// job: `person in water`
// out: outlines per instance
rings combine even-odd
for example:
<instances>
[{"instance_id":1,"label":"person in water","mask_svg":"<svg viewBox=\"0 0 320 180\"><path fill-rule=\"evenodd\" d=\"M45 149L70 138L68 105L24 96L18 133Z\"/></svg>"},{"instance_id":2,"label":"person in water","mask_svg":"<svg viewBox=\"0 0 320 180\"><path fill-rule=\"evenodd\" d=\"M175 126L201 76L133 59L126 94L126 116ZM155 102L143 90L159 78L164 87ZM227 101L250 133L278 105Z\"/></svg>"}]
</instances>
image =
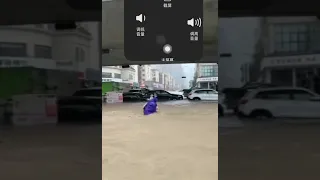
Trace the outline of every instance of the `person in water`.
<instances>
[{"instance_id":1,"label":"person in water","mask_svg":"<svg viewBox=\"0 0 320 180\"><path fill-rule=\"evenodd\" d=\"M158 110L157 102L158 100L156 96L153 97L152 95L146 104L145 104L143 108L144 114L145 115L149 115L157 112Z\"/></svg>"}]
</instances>

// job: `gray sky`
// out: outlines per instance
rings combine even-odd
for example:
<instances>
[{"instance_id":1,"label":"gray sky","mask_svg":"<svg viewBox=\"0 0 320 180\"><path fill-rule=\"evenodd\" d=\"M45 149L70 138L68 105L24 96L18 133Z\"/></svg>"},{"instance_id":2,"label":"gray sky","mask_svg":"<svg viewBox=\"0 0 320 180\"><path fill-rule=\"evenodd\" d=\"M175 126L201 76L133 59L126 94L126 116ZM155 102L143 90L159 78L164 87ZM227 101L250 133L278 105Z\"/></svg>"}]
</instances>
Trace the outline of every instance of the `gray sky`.
<instances>
[{"instance_id":1,"label":"gray sky","mask_svg":"<svg viewBox=\"0 0 320 180\"><path fill-rule=\"evenodd\" d=\"M170 73L178 82L179 80L183 88L189 88L189 81L193 79L195 68L195 64L161 64L157 65L154 65L154 68L155 67L163 72ZM185 76L186 78L184 79L181 77Z\"/></svg>"},{"instance_id":2,"label":"gray sky","mask_svg":"<svg viewBox=\"0 0 320 180\"><path fill-rule=\"evenodd\" d=\"M193 78L195 71L195 65L197 65L193 63L191 64L181 64L185 75L186 77L186 82L184 83L187 83L186 86L189 87L189 81L192 80L193 80Z\"/></svg>"}]
</instances>

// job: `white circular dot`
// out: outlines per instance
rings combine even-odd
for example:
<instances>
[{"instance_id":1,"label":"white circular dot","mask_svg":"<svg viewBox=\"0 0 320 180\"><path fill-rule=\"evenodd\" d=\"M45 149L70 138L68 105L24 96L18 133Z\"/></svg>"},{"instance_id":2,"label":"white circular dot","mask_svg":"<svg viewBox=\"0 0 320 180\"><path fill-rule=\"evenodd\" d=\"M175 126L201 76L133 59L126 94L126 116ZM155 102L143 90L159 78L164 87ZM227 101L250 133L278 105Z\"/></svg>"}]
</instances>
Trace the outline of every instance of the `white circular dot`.
<instances>
[{"instance_id":1,"label":"white circular dot","mask_svg":"<svg viewBox=\"0 0 320 180\"><path fill-rule=\"evenodd\" d=\"M172 46L168 44L167 44L163 46L163 49L164 53L169 54L172 52Z\"/></svg>"}]
</instances>

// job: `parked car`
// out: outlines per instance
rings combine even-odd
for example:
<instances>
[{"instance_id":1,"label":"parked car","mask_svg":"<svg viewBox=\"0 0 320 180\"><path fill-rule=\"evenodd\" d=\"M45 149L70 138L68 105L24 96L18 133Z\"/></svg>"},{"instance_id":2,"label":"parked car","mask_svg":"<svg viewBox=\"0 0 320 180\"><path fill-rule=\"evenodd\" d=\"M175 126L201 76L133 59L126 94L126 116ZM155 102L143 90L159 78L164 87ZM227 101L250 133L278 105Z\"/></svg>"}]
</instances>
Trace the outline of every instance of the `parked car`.
<instances>
[{"instance_id":1,"label":"parked car","mask_svg":"<svg viewBox=\"0 0 320 180\"><path fill-rule=\"evenodd\" d=\"M184 96L182 95L184 94L182 90L180 91L167 91L172 94Z\"/></svg>"},{"instance_id":2,"label":"parked car","mask_svg":"<svg viewBox=\"0 0 320 180\"><path fill-rule=\"evenodd\" d=\"M82 98L71 96L70 97L66 97L58 99L58 122L61 123L78 123L82 122L91 123L101 123L102 111L102 106L87 98ZM101 104L101 99L100 102Z\"/></svg>"},{"instance_id":3,"label":"parked car","mask_svg":"<svg viewBox=\"0 0 320 180\"><path fill-rule=\"evenodd\" d=\"M201 100L214 101L218 101L218 92L212 89L198 89L194 90L189 93L187 98L190 100Z\"/></svg>"},{"instance_id":4,"label":"parked car","mask_svg":"<svg viewBox=\"0 0 320 180\"><path fill-rule=\"evenodd\" d=\"M127 92L124 92L123 95L123 100L124 102L131 101L144 101L148 99L150 95L149 94L147 90L143 89L132 89Z\"/></svg>"},{"instance_id":5,"label":"parked car","mask_svg":"<svg viewBox=\"0 0 320 180\"><path fill-rule=\"evenodd\" d=\"M123 94L123 102L140 102L148 100L146 99L148 98L143 95L138 93L125 93L127 94Z\"/></svg>"},{"instance_id":6,"label":"parked car","mask_svg":"<svg viewBox=\"0 0 320 180\"><path fill-rule=\"evenodd\" d=\"M96 103L101 105L101 103L105 97L106 96L102 96L102 91L101 87L93 87L91 88L86 88L78 90L72 95L73 97L84 98L88 99L92 101L96 102Z\"/></svg>"},{"instance_id":7,"label":"parked car","mask_svg":"<svg viewBox=\"0 0 320 180\"><path fill-rule=\"evenodd\" d=\"M159 101L175 100L183 100L183 96L181 95L174 94L167 92L169 91L161 90L154 90L149 92L151 93L149 94L155 94L157 97Z\"/></svg>"},{"instance_id":8,"label":"parked car","mask_svg":"<svg viewBox=\"0 0 320 180\"><path fill-rule=\"evenodd\" d=\"M222 92L225 96L226 105L228 108L229 109L234 109L235 112L237 112L237 106L240 99L249 91L261 88L267 88L276 87L276 85L267 83L254 82L250 82L239 88L226 88L222 90Z\"/></svg>"},{"instance_id":9,"label":"parked car","mask_svg":"<svg viewBox=\"0 0 320 180\"><path fill-rule=\"evenodd\" d=\"M274 88L267 88L257 89L249 92L239 101L238 112L239 116L246 116L256 118L271 118L275 117L302 118L320 118L320 96L317 94L309 90L304 88L282 87L278 87Z\"/></svg>"},{"instance_id":10,"label":"parked car","mask_svg":"<svg viewBox=\"0 0 320 180\"><path fill-rule=\"evenodd\" d=\"M149 90L143 89L132 89L127 92L124 92L123 95L134 94L138 94L146 98L148 98L149 94Z\"/></svg>"},{"instance_id":11,"label":"parked car","mask_svg":"<svg viewBox=\"0 0 320 180\"><path fill-rule=\"evenodd\" d=\"M102 101L105 96L102 96L102 90L99 86L95 88L87 88L81 89L75 92L72 96L68 96L58 97L58 120L60 123L63 122L100 122L101 120L102 106Z\"/></svg>"}]
</instances>

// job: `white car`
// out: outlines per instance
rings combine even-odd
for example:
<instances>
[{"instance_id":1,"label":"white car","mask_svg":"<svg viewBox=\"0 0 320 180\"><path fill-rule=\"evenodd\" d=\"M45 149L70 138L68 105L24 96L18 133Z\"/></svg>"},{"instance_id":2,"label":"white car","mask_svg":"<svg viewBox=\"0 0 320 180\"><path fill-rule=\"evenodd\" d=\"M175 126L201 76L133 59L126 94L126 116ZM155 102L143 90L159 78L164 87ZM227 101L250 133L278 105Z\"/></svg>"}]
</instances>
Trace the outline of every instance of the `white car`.
<instances>
[{"instance_id":1,"label":"white car","mask_svg":"<svg viewBox=\"0 0 320 180\"><path fill-rule=\"evenodd\" d=\"M172 94L179 95L183 96L183 91L167 91Z\"/></svg>"},{"instance_id":2,"label":"white car","mask_svg":"<svg viewBox=\"0 0 320 180\"><path fill-rule=\"evenodd\" d=\"M194 90L189 93L187 98L190 100L201 100L214 101L218 101L218 92L212 89L198 89Z\"/></svg>"},{"instance_id":3,"label":"white car","mask_svg":"<svg viewBox=\"0 0 320 180\"><path fill-rule=\"evenodd\" d=\"M257 89L249 92L239 101L238 108L239 115L242 115L257 118L271 118L275 117L294 118L320 118L320 96L317 94L309 90L304 88L282 87L278 87L274 88L267 88Z\"/></svg>"}]
</instances>

